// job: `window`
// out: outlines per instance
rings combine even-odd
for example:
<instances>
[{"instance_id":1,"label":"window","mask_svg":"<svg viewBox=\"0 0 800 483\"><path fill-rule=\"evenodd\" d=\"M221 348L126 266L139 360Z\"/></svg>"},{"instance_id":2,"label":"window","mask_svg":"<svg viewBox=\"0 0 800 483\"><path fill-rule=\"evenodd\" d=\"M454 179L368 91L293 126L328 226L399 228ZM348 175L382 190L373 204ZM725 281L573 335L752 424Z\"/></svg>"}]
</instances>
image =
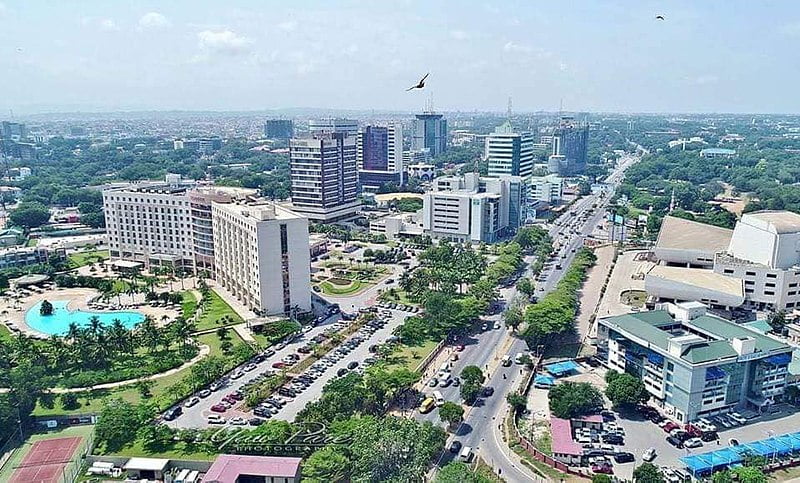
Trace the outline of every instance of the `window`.
<instances>
[{"instance_id":1,"label":"window","mask_svg":"<svg viewBox=\"0 0 800 483\"><path fill-rule=\"evenodd\" d=\"M764 295L770 296L774 295L774 291L769 291L765 290L764 293Z\"/></svg>"},{"instance_id":2,"label":"window","mask_svg":"<svg viewBox=\"0 0 800 483\"><path fill-rule=\"evenodd\" d=\"M756 276L756 273L755 272L747 271L746 274L746 276Z\"/></svg>"},{"instance_id":3,"label":"window","mask_svg":"<svg viewBox=\"0 0 800 483\"><path fill-rule=\"evenodd\" d=\"M773 279L777 278L777 275L773 273L770 273L766 274L767 279L768 278L772 278Z\"/></svg>"},{"instance_id":4,"label":"window","mask_svg":"<svg viewBox=\"0 0 800 483\"><path fill-rule=\"evenodd\" d=\"M745 285L753 285L756 283L752 280L745 280Z\"/></svg>"},{"instance_id":5,"label":"window","mask_svg":"<svg viewBox=\"0 0 800 483\"><path fill-rule=\"evenodd\" d=\"M775 287L775 283L773 282L768 282L770 283L766 283L765 286L766 287L770 288L774 288Z\"/></svg>"},{"instance_id":6,"label":"window","mask_svg":"<svg viewBox=\"0 0 800 483\"><path fill-rule=\"evenodd\" d=\"M730 269L724 269L724 273L727 274L733 274L734 272L734 270Z\"/></svg>"}]
</instances>

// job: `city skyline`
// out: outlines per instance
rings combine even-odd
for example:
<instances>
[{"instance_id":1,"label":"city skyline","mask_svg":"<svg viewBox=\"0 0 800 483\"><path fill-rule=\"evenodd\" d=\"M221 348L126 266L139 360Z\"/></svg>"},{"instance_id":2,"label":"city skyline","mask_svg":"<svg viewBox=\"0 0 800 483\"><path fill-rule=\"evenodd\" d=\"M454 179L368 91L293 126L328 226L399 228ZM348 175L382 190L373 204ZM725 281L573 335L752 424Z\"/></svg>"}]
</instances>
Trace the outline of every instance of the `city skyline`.
<instances>
[{"instance_id":1,"label":"city skyline","mask_svg":"<svg viewBox=\"0 0 800 483\"><path fill-rule=\"evenodd\" d=\"M800 113L800 102L786 96L800 68L791 61L793 40L800 34L800 18L789 1L757 6L742 2L673 2L669 4L581 1L570 6L521 3L501 8L489 3L465 2L457 11L445 5L410 1L388 5L348 1L332 6L312 1L290 6L242 1L223 7L204 2L124 5L99 2L66 2L54 5L4 0L0 3L0 63L6 66L6 95L0 103L0 112L21 115L46 112L94 112L168 110L203 111L254 111L291 108L420 111L432 94L436 111L503 111L510 95L516 112L565 111L620 112L680 112ZM424 90L407 93L405 89L427 71L432 72ZM655 21L655 14L664 14L666 21ZM46 36L32 36L29 32L49 32ZM349 28L355 18L360 28Z\"/></svg>"}]
</instances>

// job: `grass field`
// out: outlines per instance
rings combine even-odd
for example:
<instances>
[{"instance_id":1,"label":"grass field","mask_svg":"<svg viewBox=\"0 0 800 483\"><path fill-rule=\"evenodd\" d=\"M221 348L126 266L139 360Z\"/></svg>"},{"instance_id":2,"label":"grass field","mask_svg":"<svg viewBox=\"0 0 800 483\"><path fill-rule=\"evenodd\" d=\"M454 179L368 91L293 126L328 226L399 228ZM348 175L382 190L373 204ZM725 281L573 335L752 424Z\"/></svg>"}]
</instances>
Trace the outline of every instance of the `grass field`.
<instances>
[{"instance_id":1,"label":"grass field","mask_svg":"<svg viewBox=\"0 0 800 483\"><path fill-rule=\"evenodd\" d=\"M103 399L107 397L120 398L136 404L142 400L141 396L134 384L114 389L78 393L79 408L71 410L64 409L61 405L60 399L57 397L53 408L47 408L38 403L33 413L37 416L98 412L102 407ZM153 400L166 393L167 389L171 386L190 376L191 368L186 368L174 374L154 380L151 390L152 396L147 400ZM215 333L208 333L197 337L199 343L210 347L209 357L214 355L224 357L220 347L221 341ZM229 330L228 334L234 348L245 343L234 330ZM233 367L235 361L229 360L229 368Z\"/></svg>"},{"instance_id":2,"label":"grass field","mask_svg":"<svg viewBox=\"0 0 800 483\"><path fill-rule=\"evenodd\" d=\"M94 430L94 425L85 425L83 426L77 426L67 427L55 430L33 434L28 437L21 447L16 450L9 460L0 471L0 481L10 481L16 466L20 464L30 448L35 442L39 441L59 438L80 436L88 439Z\"/></svg>"},{"instance_id":3,"label":"grass field","mask_svg":"<svg viewBox=\"0 0 800 483\"><path fill-rule=\"evenodd\" d=\"M371 284L355 280L348 286L337 285L327 281L322 281L319 285L325 295L335 295L342 296L354 294L371 286Z\"/></svg>"},{"instance_id":4,"label":"grass field","mask_svg":"<svg viewBox=\"0 0 800 483\"><path fill-rule=\"evenodd\" d=\"M211 290L210 294L210 302L199 316L196 329L201 330L219 327L217 320L227 315L233 320L233 324L227 324L230 325L243 324L243 320L215 291Z\"/></svg>"},{"instance_id":5,"label":"grass field","mask_svg":"<svg viewBox=\"0 0 800 483\"><path fill-rule=\"evenodd\" d=\"M78 268L98 261L107 259L109 258L109 254L108 250L90 250L92 251L87 251L70 254L68 257L69 268Z\"/></svg>"},{"instance_id":6,"label":"grass field","mask_svg":"<svg viewBox=\"0 0 800 483\"><path fill-rule=\"evenodd\" d=\"M428 356L434 349L438 343L437 341L429 340L418 346L409 346L401 344L399 351L393 353L389 358L389 362L386 366L387 370L403 368L413 371L415 371L424 358Z\"/></svg>"},{"instance_id":7,"label":"grass field","mask_svg":"<svg viewBox=\"0 0 800 483\"><path fill-rule=\"evenodd\" d=\"M13 337L10 330L4 325L0 324L0 340L9 340Z\"/></svg>"},{"instance_id":8,"label":"grass field","mask_svg":"<svg viewBox=\"0 0 800 483\"><path fill-rule=\"evenodd\" d=\"M182 308L182 315L185 319L189 319L195 314L197 307L198 302L194 294L190 291L186 291L182 293L183 299L181 306Z\"/></svg>"},{"instance_id":9,"label":"grass field","mask_svg":"<svg viewBox=\"0 0 800 483\"><path fill-rule=\"evenodd\" d=\"M172 449L160 451L157 453L148 452L142 445L142 441L138 439L130 446L126 447L115 453L109 453L109 455L125 456L130 457L149 457L175 459L189 460L210 461L215 459L218 453L211 454L202 451L187 447L185 443L180 442L175 444Z\"/></svg>"}]
</instances>

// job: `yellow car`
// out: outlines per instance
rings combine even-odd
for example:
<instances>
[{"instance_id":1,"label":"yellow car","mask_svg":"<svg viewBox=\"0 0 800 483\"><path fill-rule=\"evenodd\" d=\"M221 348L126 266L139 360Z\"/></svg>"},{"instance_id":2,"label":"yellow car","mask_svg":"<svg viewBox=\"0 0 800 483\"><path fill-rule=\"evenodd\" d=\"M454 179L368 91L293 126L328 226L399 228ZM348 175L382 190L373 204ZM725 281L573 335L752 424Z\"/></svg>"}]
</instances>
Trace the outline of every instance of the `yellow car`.
<instances>
[{"instance_id":1,"label":"yellow car","mask_svg":"<svg viewBox=\"0 0 800 483\"><path fill-rule=\"evenodd\" d=\"M435 406L435 401L432 397L427 397L421 404L419 408L419 412L423 414L430 412Z\"/></svg>"}]
</instances>

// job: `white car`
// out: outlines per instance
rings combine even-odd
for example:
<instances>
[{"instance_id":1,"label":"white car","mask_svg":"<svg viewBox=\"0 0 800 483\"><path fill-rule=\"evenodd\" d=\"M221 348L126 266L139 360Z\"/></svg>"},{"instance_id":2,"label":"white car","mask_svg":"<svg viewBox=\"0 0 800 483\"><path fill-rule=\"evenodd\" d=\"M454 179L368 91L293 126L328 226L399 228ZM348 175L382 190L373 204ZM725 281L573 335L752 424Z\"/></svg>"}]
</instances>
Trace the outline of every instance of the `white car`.
<instances>
[{"instance_id":1,"label":"white car","mask_svg":"<svg viewBox=\"0 0 800 483\"><path fill-rule=\"evenodd\" d=\"M702 447L703 443L701 439L699 438L690 438L684 442L684 446L688 448L695 448Z\"/></svg>"},{"instance_id":2,"label":"white car","mask_svg":"<svg viewBox=\"0 0 800 483\"><path fill-rule=\"evenodd\" d=\"M256 364L250 363L243 367L243 370L248 372L253 370L257 368Z\"/></svg>"},{"instance_id":3,"label":"white car","mask_svg":"<svg viewBox=\"0 0 800 483\"><path fill-rule=\"evenodd\" d=\"M231 419L230 418L229 424L234 425L245 425L247 424L246 420L242 417L235 417Z\"/></svg>"},{"instance_id":4,"label":"white car","mask_svg":"<svg viewBox=\"0 0 800 483\"><path fill-rule=\"evenodd\" d=\"M184 407L189 408L199 403L200 399L198 397L194 396L188 399L184 405Z\"/></svg>"},{"instance_id":5,"label":"white car","mask_svg":"<svg viewBox=\"0 0 800 483\"><path fill-rule=\"evenodd\" d=\"M655 448L651 447L650 446L643 454L642 459L647 462L650 462L652 461L657 457Z\"/></svg>"},{"instance_id":6,"label":"white car","mask_svg":"<svg viewBox=\"0 0 800 483\"><path fill-rule=\"evenodd\" d=\"M227 423L225 418L221 416L216 414L211 414L213 415L208 415L207 420L208 424L223 424Z\"/></svg>"},{"instance_id":7,"label":"white car","mask_svg":"<svg viewBox=\"0 0 800 483\"><path fill-rule=\"evenodd\" d=\"M244 372L240 371L238 371L230 376L233 379L238 379L244 376Z\"/></svg>"}]
</instances>

